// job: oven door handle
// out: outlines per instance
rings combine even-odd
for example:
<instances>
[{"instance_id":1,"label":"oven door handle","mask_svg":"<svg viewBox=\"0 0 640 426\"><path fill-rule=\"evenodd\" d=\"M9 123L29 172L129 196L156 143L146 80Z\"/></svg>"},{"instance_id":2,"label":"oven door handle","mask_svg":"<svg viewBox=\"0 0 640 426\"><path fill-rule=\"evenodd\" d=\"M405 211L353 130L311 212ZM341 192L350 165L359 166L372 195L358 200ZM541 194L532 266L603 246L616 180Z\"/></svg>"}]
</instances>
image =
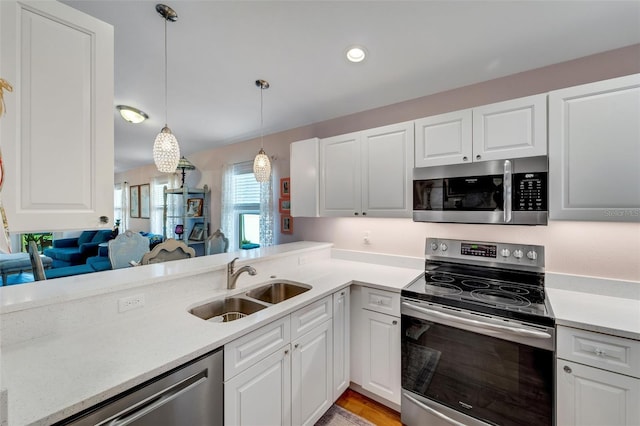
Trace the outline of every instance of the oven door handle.
<instances>
[{"instance_id":1,"label":"oven door handle","mask_svg":"<svg viewBox=\"0 0 640 426\"><path fill-rule=\"evenodd\" d=\"M465 426L464 424L459 422L432 408L422 403L418 400L411 396L406 393L403 393L403 396L421 408L439 418L452 425L457 426Z\"/></svg>"},{"instance_id":2,"label":"oven door handle","mask_svg":"<svg viewBox=\"0 0 640 426\"><path fill-rule=\"evenodd\" d=\"M551 338L552 336L548 333L542 331L526 329L524 328L507 326L489 323L472 319L464 318L432 310L407 302L402 302L403 305L411 309L436 317L460 323L493 330L503 331L518 335L536 338Z\"/></svg>"}]
</instances>

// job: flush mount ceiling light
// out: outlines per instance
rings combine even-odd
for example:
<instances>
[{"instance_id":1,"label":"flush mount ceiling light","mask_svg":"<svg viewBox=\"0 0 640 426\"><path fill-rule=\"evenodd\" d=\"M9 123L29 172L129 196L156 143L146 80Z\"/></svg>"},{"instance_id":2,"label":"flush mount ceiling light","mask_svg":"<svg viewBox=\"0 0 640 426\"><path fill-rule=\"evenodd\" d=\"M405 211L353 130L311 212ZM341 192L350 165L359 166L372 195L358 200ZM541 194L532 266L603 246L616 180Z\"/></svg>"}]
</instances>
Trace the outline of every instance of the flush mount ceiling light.
<instances>
[{"instance_id":1,"label":"flush mount ceiling light","mask_svg":"<svg viewBox=\"0 0 640 426\"><path fill-rule=\"evenodd\" d=\"M161 4L157 4L155 8L158 13L164 18L164 37L165 59L164 66L165 88L165 125L155 139L153 149L153 157L158 171L165 173L175 173L180 158L180 150L177 139L172 133L167 124L167 44L167 21L176 22L178 17L176 12L168 6Z\"/></svg>"},{"instance_id":2,"label":"flush mount ceiling light","mask_svg":"<svg viewBox=\"0 0 640 426\"><path fill-rule=\"evenodd\" d=\"M141 123L142 122L149 118L149 117L145 112L133 107L128 106L124 105L119 105L115 107L119 110L119 112L122 118L128 122L135 124Z\"/></svg>"},{"instance_id":3,"label":"flush mount ceiling light","mask_svg":"<svg viewBox=\"0 0 640 426\"><path fill-rule=\"evenodd\" d=\"M253 168L255 177L258 182L266 182L269 180L271 172L271 166L270 161L263 148L263 92L270 87L269 83L264 80L256 80L255 83L258 88L260 88L260 116L261 120L260 124L261 138L261 148L254 160L254 164Z\"/></svg>"},{"instance_id":4,"label":"flush mount ceiling light","mask_svg":"<svg viewBox=\"0 0 640 426\"><path fill-rule=\"evenodd\" d=\"M365 59L366 55L366 51L363 47L359 46L353 46L349 48L348 47L346 54L347 59L351 62L356 63L362 62Z\"/></svg>"}]
</instances>

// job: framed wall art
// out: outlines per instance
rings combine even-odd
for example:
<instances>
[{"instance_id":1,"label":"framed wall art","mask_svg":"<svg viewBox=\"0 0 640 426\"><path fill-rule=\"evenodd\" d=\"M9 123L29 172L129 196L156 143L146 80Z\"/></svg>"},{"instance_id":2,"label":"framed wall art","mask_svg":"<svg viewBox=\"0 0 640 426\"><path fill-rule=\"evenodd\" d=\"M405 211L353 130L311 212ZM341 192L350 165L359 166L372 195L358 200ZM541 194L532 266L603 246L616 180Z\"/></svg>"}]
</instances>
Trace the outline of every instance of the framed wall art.
<instances>
[{"instance_id":1,"label":"framed wall art","mask_svg":"<svg viewBox=\"0 0 640 426\"><path fill-rule=\"evenodd\" d=\"M140 186L140 217L148 219L150 218L150 184L144 184Z\"/></svg>"},{"instance_id":2,"label":"framed wall art","mask_svg":"<svg viewBox=\"0 0 640 426\"><path fill-rule=\"evenodd\" d=\"M279 212L282 214L290 215L291 207L291 202L290 198L280 198L279 201Z\"/></svg>"},{"instance_id":3,"label":"framed wall art","mask_svg":"<svg viewBox=\"0 0 640 426\"><path fill-rule=\"evenodd\" d=\"M140 185L132 185L129 190L130 194L129 205L129 216L132 218L140 218Z\"/></svg>"},{"instance_id":4,"label":"framed wall art","mask_svg":"<svg viewBox=\"0 0 640 426\"><path fill-rule=\"evenodd\" d=\"M280 195L282 198L286 198L290 197L290 178L288 177L286 178L281 178L280 181Z\"/></svg>"},{"instance_id":5,"label":"framed wall art","mask_svg":"<svg viewBox=\"0 0 640 426\"><path fill-rule=\"evenodd\" d=\"M282 217L281 215L281 233L286 234L292 234L293 232L293 219L292 217L287 215L283 215Z\"/></svg>"}]
</instances>

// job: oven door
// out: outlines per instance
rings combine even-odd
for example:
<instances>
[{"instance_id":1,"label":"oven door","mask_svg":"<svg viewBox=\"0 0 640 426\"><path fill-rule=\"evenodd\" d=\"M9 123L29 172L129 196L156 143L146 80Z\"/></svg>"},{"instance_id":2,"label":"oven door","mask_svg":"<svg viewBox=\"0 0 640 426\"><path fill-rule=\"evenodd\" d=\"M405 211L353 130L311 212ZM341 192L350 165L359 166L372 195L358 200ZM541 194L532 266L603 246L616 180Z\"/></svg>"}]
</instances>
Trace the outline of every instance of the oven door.
<instances>
[{"instance_id":1,"label":"oven door","mask_svg":"<svg viewBox=\"0 0 640 426\"><path fill-rule=\"evenodd\" d=\"M508 426L537 425L552 425L554 416L554 329L516 322L404 298L402 304L402 422L407 425L442 424L491 424Z\"/></svg>"}]
</instances>

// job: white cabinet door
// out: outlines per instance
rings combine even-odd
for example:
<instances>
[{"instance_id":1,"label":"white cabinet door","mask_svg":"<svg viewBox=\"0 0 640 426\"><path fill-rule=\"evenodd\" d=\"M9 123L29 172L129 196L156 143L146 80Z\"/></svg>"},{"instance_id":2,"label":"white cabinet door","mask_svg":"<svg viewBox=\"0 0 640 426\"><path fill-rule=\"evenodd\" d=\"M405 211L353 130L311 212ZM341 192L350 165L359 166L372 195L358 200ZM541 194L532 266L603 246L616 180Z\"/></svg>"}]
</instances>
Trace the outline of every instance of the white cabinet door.
<instances>
[{"instance_id":1,"label":"white cabinet door","mask_svg":"<svg viewBox=\"0 0 640 426\"><path fill-rule=\"evenodd\" d=\"M549 93L549 174L554 184L550 186L550 218L564 220L615 221L636 222L640 220L640 127L638 123L640 115L640 74L628 76L554 91Z\"/></svg>"},{"instance_id":2,"label":"white cabinet door","mask_svg":"<svg viewBox=\"0 0 640 426\"><path fill-rule=\"evenodd\" d=\"M348 287L333 294L333 388L333 401L335 402L345 390L349 387L350 381L350 288Z\"/></svg>"},{"instance_id":3,"label":"white cabinet door","mask_svg":"<svg viewBox=\"0 0 640 426\"><path fill-rule=\"evenodd\" d=\"M110 227L113 222L114 123L113 98L113 27L59 2L2 1L0 32L0 75L13 85L14 92L5 94L7 114L1 118L0 143L3 150L6 175L3 198L11 232L48 231ZM100 217L108 218L105 224Z\"/></svg>"},{"instance_id":4,"label":"white cabinet door","mask_svg":"<svg viewBox=\"0 0 640 426\"><path fill-rule=\"evenodd\" d=\"M363 309L364 334L363 341L363 369L362 374L363 388L380 396L396 404L400 405L401 381L401 335L399 318Z\"/></svg>"},{"instance_id":5,"label":"white cabinet door","mask_svg":"<svg viewBox=\"0 0 640 426\"><path fill-rule=\"evenodd\" d=\"M547 155L547 94L536 95L477 107L473 109L473 161L485 161Z\"/></svg>"},{"instance_id":6,"label":"white cabinet door","mask_svg":"<svg viewBox=\"0 0 640 426\"><path fill-rule=\"evenodd\" d=\"M244 425L249 426L263 425L267 426L278 425L291 425L291 361L290 346L287 345L224 383L224 409L225 425L234 426Z\"/></svg>"},{"instance_id":7,"label":"white cabinet door","mask_svg":"<svg viewBox=\"0 0 640 426\"><path fill-rule=\"evenodd\" d=\"M470 163L472 159L472 109L466 109L424 118L415 121L415 167L425 167L463 163Z\"/></svg>"},{"instance_id":8,"label":"white cabinet door","mask_svg":"<svg viewBox=\"0 0 640 426\"><path fill-rule=\"evenodd\" d=\"M320 192L320 216L358 216L361 211L361 137L359 132L327 138L320 141L320 163L321 167Z\"/></svg>"},{"instance_id":9,"label":"white cabinet door","mask_svg":"<svg viewBox=\"0 0 640 426\"><path fill-rule=\"evenodd\" d=\"M583 426L590 425L627 426L640 425L640 379L610 372L559 359L557 363L557 426Z\"/></svg>"},{"instance_id":10,"label":"white cabinet door","mask_svg":"<svg viewBox=\"0 0 640 426\"><path fill-rule=\"evenodd\" d=\"M361 136L362 150L362 215L377 217L412 217L412 182L414 131L414 122L406 122L364 131Z\"/></svg>"},{"instance_id":11,"label":"white cabinet door","mask_svg":"<svg viewBox=\"0 0 640 426\"><path fill-rule=\"evenodd\" d=\"M291 143L290 148L290 176L292 185L290 189L291 205L291 216L296 217L319 217L319 138L313 138L307 140Z\"/></svg>"},{"instance_id":12,"label":"white cabinet door","mask_svg":"<svg viewBox=\"0 0 640 426\"><path fill-rule=\"evenodd\" d=\"M333 374L333 345L332 320L330 319L292 342L292 371L291 375L292 383L292 424L297 425L312 425L329 409L333 402L332 382Z\"/></svg>"}]
</instances>

